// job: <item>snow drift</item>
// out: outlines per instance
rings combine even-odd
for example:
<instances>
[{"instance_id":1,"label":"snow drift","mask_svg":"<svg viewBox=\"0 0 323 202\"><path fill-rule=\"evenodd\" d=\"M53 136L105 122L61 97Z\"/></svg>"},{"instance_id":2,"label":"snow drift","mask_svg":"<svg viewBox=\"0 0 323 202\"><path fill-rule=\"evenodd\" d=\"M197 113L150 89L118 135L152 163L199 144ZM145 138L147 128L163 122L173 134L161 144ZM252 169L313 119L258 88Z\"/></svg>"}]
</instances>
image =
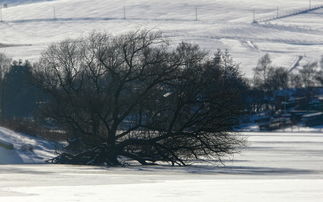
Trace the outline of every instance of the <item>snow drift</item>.
<instances>
[{"instance_id":1,"label":"snow drift","mask_svg":"<svg viewBox=\"0 0 323 202\"><path fill-rule=\"evenodd\" d=\"M53 142L48 141L43 139L27 135L21 133L17 133L6 128L0 127L0 164L16 164L45 163L45 161L55 156L55 149L58 144Z\"/></svg>"}]
</instances>

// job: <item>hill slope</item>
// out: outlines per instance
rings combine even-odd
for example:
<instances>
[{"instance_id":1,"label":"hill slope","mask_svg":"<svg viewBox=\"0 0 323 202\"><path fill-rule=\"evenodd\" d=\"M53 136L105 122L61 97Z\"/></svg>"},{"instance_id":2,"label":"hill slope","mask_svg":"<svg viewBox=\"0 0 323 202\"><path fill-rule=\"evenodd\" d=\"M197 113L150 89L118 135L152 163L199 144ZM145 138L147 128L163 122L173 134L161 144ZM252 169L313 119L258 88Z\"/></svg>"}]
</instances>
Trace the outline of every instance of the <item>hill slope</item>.
<instances>
[{"instance_id":1,"label":"hill slope","mask_svg":"<svg viewBox=\"0 0 323 202\"><path fill-rule=\"evenodd\" d=\"M23 164L45 163L45 161L55 156L55 143L44 140L39 138L26 135L25 134L17 133L2 127L0 127L0 164L20 164L25 163Z\"/></svg>"},{"instance_id":2,"label":"hill slope","mask_svg":"<svg viewBox=\"0 0 323 202\"><path fill-rule=\"evenodd\" d=\"M264 0L184 0L166 0L162 1L152 0L127 0L123 1L111 0L57 0L14 6L3 10L4 23L0 23L0 43L7 44L22 45L18 46L1 48L0 51L14 57L34 60L38 58L42 50L50 43L67 38L73 38L84 36L94 30L116 34L142 27L150 29L162 30L175 43L183 40L200 44L203 48L213 51L218 48L229 49L238 63L241 63L242 70L249 76L259 57L267 52L273 55L275 63L288 67L292 66L294 60L304 54L317 58L323 51L322 45L323 41L323 28L318 26L311 27L309 20L303 20L309 18L317 23L323 13L322 9L302 15L291 17L299 19L300 23L296 26L293 22L289 23L290 18L283 19L269 24L251 24L254 9L257 17L262 17L274 15L279 4L280 12L293 9L307 8L309 3L302 0L290 0L282 1L274 0L269 2ZM318 1L312 1L313 6L323 4Z\"/></svg>"}]
</instances>

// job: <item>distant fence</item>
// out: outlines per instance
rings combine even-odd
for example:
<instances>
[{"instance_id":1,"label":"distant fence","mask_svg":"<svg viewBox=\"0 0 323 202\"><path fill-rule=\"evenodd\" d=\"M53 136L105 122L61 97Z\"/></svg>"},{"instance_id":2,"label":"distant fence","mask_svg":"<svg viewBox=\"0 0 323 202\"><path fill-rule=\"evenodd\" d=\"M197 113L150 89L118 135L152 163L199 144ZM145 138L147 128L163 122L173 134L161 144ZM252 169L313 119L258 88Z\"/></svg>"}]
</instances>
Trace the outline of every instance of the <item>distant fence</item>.
<instances>
[{"instance_id":1,"label":"distant fence","mask_svg":"<svg viewBox=\"0 0 323 202\"><path fill-rule=\"evenodd\" d=\"M276 14L269 17L265 17L259 18L254 17L253 23L260 23L269 22L275 20L276 20L293 16L297 15L304 14L323 8L323 5L318 5L320 6L314 6L310 8L304 9L296 9L288 11L280 12L279 13L278 7Z\"/></svg>"},{"instance_id":2,"label":"distant fence","mask_svg":"<svg viewBox=\"0 0 323 202\"><path fill-rule=\"evenodd\" d=\"M37 22L48 21L91 21L100 20L104 21L113 20L146 20L163 21L161 20L170 21L174 20L179 21L199 21L200 14L203 14L204 10L203 8L194 6L189 6L184 9L191 10L185 14L186 18L179 17L173 18L154 18L136 17L128 16L128 10L134 10L134 8L127 9L129 8L125 6L121 7L120 6L120 11L119 15L112 17L60 17L59 14L58 9L54 6L47 8L48 10L48 17L42 18L21 19L17 19L9 20L11 19L6 19L5 10L4 8L7 8L7 6L3 6L0 2L0 22L15 23Z\"/></svg>"},{"instance_id":3,"label":"distant fence","mask_svg":"<svg viewBox=\"0 0 323 202\"><path fill-rule=\"evenodd\" d=\"M120 13L116 16L104 17L67 17L59 16L58 9L54 6L48 8L48 16L44 18L26 19L5 19L5 9L7 8L7 4L6 6L0 4L0 22L17 23L35 22L48 21L91 21L100 20L104 21L113 20L143 20L164 21L168 20L183 21L200 21L206 11L211 11L211 9L203 6L188 6L183 9L187 9L186 15L178 17L179 16L169 18L151 17L134 17L128 15L128 10L133 10L136 8L129 8L125 6L119 8ZM315 5L310 8L297 9L291 10L279 10L279 7L277 7L276 12L264 13L260 14L263 16L257 18L255 9L253 12L253 23L268 23L272 21L297 15L308 13L319 9L323 9L323 4L319 5Z\"/></svg>"}]
</instances>

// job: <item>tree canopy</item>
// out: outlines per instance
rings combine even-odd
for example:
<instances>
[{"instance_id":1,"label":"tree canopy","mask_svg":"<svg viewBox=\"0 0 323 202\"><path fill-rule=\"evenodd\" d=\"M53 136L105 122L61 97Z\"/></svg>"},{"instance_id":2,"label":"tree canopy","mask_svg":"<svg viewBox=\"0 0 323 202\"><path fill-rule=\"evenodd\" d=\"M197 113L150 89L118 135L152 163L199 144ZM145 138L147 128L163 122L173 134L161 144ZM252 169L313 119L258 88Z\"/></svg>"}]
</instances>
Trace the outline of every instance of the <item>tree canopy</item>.
<instances>
[{"instance_id":1,"label":"tree canopy","mask_svg":"<svg viewBox=\"0 0 323 202\"><path fill-rule=\"evenodd\" d=\"M146 164L162 161L180 165L185 165L195 159L208 158L221 159L224 155L233 153L243 142L239 137L230 132L243 108L242 95L246 86L245 82L239 73L238 68L232 61L228 53L218 52L212 57L196 45L182 42L174 49L170 48L168 41L163 38L161 33L144 30L140 30L115 37L102 33L93 33L88 37L75 40L67 40L53 44L43 53L34 73L37 78L39 85L49 93L51 97L50 101L43 110L43 114L46 118L54 120L67 130L73 137L74 148L80 153L65 153L56 158L54 162L63 163L86 164L99 164L118 165L120 157L126 157L137 161L142 164Z\"/></svg>"}]
</instances>

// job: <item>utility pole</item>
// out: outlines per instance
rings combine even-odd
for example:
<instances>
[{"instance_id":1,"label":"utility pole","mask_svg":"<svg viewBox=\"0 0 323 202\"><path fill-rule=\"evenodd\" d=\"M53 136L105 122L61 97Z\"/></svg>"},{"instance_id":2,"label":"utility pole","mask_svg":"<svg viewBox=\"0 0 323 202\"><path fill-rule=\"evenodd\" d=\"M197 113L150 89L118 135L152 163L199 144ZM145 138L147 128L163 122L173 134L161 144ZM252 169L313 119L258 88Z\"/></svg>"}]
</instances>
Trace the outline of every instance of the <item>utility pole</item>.
<instances>
[{"instance_id":1,"label":"utility pole","mask_svg":"<svg viewBox=\"0 0 323 202\"><path fill-rule=\"evenodd\" d=\"M3 10L2 12L3 6L2 4L0 7L0 22L3 22L3 16L2 14Z\"/></svg>"},{"instance_id":2,"label":"utility pole","mask_svg":"<svg viewBox=\"0 0 323 202\"><path fill-rule=\"evenodd\" d=\"M312 7L312 3L311 0L309 0L309 9L313 8Z\"/></svg>"},{"instance_id":3,"label":"utility pole","mask_svg":"<svg viewBox=\"0 0 323 202\"><path fill-rule=\"evenodd\" d=\"M125 21L126 18L126 7L124 5L123 10L123 17Z\"/></svg>"},{"instance_id":4,"label":"utility pole","mask_svg":"<svg viewBox=\"0 0 323 202\"><path fill-rule=\"evenodd\" d=\"M56 20L57 19L56 16L56 9L57 8L53 7L53 19Z\"/></svg>"},{"instance_id":5,"label":"utility pole","mask_svg":"<svg viewBox=\"0 0 323 202\"><path fill-rule=\"evenodd\" d=\"M254 8L253 13L253 23L257 22L256 21L256 12Z\"/></svg>"},{"instance_id":6,"label":"utility pole","mask_svg":"<svg viewBox=\"0 0 323 202\"><path fill-rule=\"evenodd\" d=\"M198 8L196 6L195 11L195 21L198 21Z\"/></svg>"},{"instance_id":7,"label":"utility pole","mask_svg":"<svg viewBox=\"0 0 323 202\"><path fill-rule=\"evenodd\" d=\"M277 19L279 16L279 7L277 7Z\"/></svg>"}]
</instances>

